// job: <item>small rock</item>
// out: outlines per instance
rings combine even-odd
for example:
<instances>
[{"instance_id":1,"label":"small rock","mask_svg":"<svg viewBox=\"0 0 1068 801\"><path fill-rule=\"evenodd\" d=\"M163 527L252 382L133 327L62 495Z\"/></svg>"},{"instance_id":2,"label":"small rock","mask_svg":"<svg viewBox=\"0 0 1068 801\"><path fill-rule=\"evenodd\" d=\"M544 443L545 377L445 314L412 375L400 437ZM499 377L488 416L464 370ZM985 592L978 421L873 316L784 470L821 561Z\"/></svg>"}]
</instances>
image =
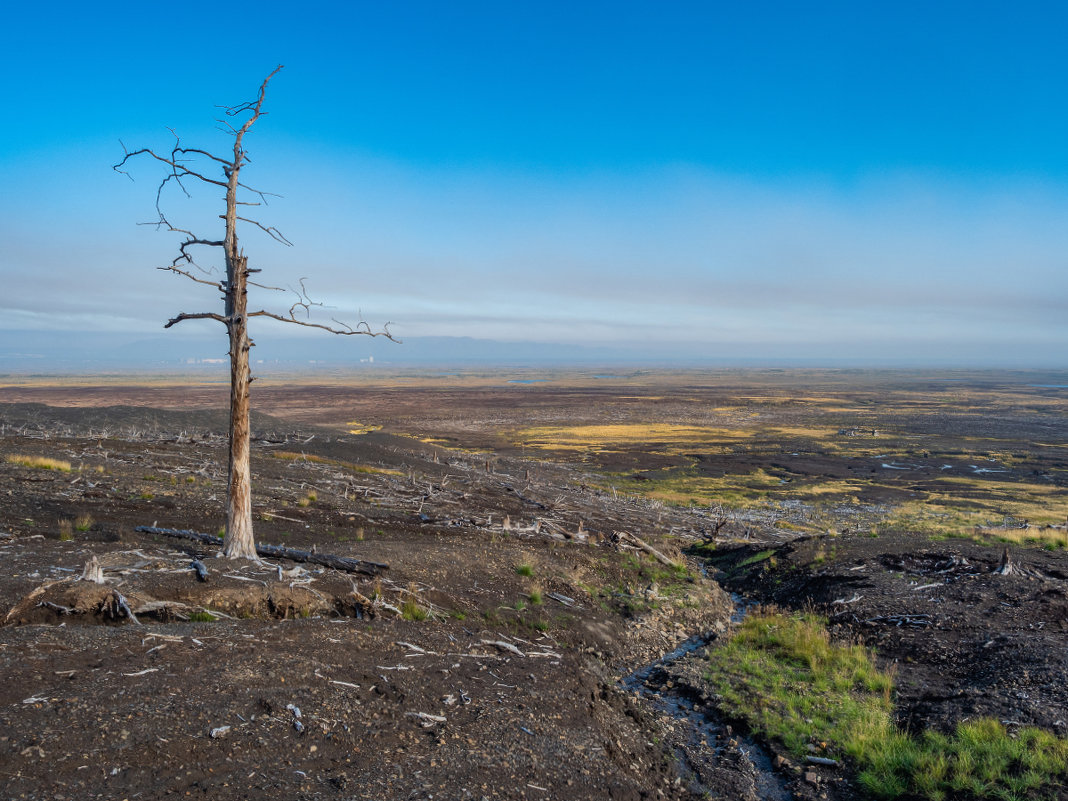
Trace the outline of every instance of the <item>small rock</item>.
<instances>
[{"instance_id":1,"label":"small rock","mask_svg":"<svg viewBox=\"0 0 1068 801\"><path fill-rule=\"evenodd\" d=\"M809 771L804 774L804 781L809 784L813 786L819 786L820 780L818 774L812 771Z\"/></svg>"}]
</instances>

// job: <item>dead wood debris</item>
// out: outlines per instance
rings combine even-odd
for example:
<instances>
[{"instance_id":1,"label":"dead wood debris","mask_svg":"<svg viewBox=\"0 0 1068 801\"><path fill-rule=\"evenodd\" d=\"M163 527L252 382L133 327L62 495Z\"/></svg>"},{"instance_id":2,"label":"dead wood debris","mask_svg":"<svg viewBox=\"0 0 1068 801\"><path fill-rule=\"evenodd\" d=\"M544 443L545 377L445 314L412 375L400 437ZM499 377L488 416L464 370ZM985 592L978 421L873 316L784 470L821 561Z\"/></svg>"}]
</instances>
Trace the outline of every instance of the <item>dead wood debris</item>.
<instances>
[{"instance_id":1,"label":"dead wood debris","mask_svg":"<svg viewBox=\"0 0 1068 801\"><path fill-rule=\"evenodd\" d=\"M101 584L105 583L105 581L102 568L96 556L92 555L86 563L79 580Z\"/></svg>"},{"instance_id":2,"label":"dead wood debris","mask_svg":"<svg viewBox=\"0 0 1068 801\"><path fill-rule=\"evenodd\" d=\"M904 626L914 628L923 628L932 624L932 617L928 614L895 614L891 615L881 615L866 619L862 622L866 624L882 624L893 625L899 627Z\"/></svg>"},{"instance_id":3,"label":"dead wood debris","mask_svg":"<svg viewBox=\"0 0 1068 801\"><path fill-rule=\"evenodd\" d=\"M650 545L636 535L625 531L618 531L614 534L621 540L628 541L632 543L642 550L651 555L658 561L667 566L677 570L683 569L684 565L678 561L672 559Z\"/></svg>"},{"instance_id":4,"label":"dead wood debris","mask_svg":"<svg viewBox=\"0 0 1068 801\"><path fill-rule=\"evenodd\" d=\"M344 571L375 575L380 571L388 569L390 565L371 561L348 557L341 557L329 554L321 554L273 545L259 544L255 547L258 555L286 559L292 561L318 564ZM190 540L216 546L221 548L223 539L213 535L186 530L170 529L151 526L139 526L134 529L143 533L156 534Z\"/></svg>"}]
</instances>

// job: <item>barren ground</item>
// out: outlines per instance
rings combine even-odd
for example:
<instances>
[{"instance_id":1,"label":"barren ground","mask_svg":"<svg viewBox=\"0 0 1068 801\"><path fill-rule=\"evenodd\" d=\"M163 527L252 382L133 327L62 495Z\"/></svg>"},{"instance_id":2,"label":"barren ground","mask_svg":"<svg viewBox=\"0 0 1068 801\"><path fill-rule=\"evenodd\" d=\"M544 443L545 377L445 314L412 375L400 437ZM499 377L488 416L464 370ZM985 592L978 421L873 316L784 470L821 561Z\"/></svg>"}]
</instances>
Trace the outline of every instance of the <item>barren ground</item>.
<instances>
[{"instance_id":1,"label":"barren ground","mask_svg":"<svg viewBox=\"0 0 1068 801\"><path fill-rule=\"evenodd\" d=\"M711 740L696 741L678 706L704 717L710 700L701 680L702 649L643 679L644 693L622 680L695 634L712 646L726 630L733 603L718 584L751 600L823 610L841 636L861 638L897 667L899 717L908 727L947 727L964 716L987 715L1062 732L1068 719L1068 565L1055 523L1024 523L1053 550L1017 543L1010 550L1023 575L997 576L1000 529L962 529L968 540L895 528L893 504L947 491L945 464L955 465L973 503L994 508L1012 482L1053 520L1065 518L1065 410L1055 389L1018 387L1065 381L974 378L953 390L953 410L931 407L939 385L929 377L740 374L696 376L635 376L611 386L589 376L558 376L543 385L511 385L489 375L446 383L406 377L371 386L266 383L255 388L254 511L259 541L390 564L376 577L275 560L263 566L218 562L206 546L136 531L142 525L218 532L225 489L224 391L216 386L13 383L0 392L0 454L67 460L70 472L0 461L0 551L8 566L1 581L0 773L9 798L153 798L207 795L217 798L614 798L761 797L761 777L734 722L712 715ZM729 446L667 440L690 433L665 428L664 441L599 442L585 449L533 428L655 424L747 431ZM748 481L753 468L775 477L769 494L739 507L664 504L654 492L679 481ZM784 792L800 798L854 798L847 770L823 770L816 781L791 762L774 771ZM853 426L896 431L888 454L856 449ZM687 566L675 571L634 547L630 533ZM818 506L803 492L829 480L845 494ZM90 555L104 566L105 585L76 580ZM910 456L911 476L880 467ZM208 566L208 581L199 582L189 564L198 557ZM807 433L817 429L841 438L826 447ZM137 625L119 608L118 595L135 611ZM971 473L972 464L989 464L995 475Z\"/></svg>"}]
</instances>

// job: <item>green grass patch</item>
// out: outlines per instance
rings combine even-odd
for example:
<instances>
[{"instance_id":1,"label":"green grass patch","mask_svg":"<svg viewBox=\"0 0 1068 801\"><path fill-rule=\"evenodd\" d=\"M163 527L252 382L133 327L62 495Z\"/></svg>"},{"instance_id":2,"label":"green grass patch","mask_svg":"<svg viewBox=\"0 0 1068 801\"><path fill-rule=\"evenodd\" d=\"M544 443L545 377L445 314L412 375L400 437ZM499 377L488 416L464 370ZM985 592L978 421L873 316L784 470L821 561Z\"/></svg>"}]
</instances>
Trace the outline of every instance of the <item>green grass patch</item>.
<instances>
[{"instance_id":1,"label":"green grass patch","mask_svg":"<svg viewBox=\"0 0 1068 801\"><path fill-rule=\"evenodd\" d=\"M737 564L737 568L742 569L767 560L771 558L775 552L771 549L767 549L756 553L746 558Z\"/></svg>"},{"instance_id":2,"label":"green grass patch","mask_svg":"<svg viewBox=\"0 0 1068 801\"><path fill-rule=\"evenodd\" d=\"M207 611L199 610L195 610L189 614L189 622L214 622L218 620L216 616Z\"/></svg>"},{"instance_id":3,"label":"green grass patch","mask_svg":"<svg viewBox=\"0 0 1068 801\"><path fill-rule=\"evenodd\" d=\"M917 738L897 732L871 753L859 776L861 786L871 794L881 798L894 798L905 795L940 801L949 798L973 798L1009 801L1054 797L1056 789L1068 779L1068 741L1040 729L1029 726L1011 735L999 721L988 718L961 722L952 735L929 731Z\"/></svg>"},{"instance_id":4,"label":"green grass patch","mask_svg":"<svg viewBox=\"0 0 1068 801\"><path fill-rule=\"evenodd\" d=\"M833 645L822 619L814 615L787 616L773 613L751 614L725 646L712 652L707 676L728 709L741 714L761 735L781 741L794 755L806 755L810 743L829 742L839 744L850 756L858 757L870 741L884 738L892 729L891 677L875 668L871 653L864 647Z\"/></svg>"},{"instance_id":5,"label":"green grass patch","mask_svg":"<svg viewBox=\"0 0 1068 801\"><path fill-rule=\"evenodd\" d=\"M533 577L534 573L534 569L532 565L526 563L515 566L515 571L517 575L525 577Z\"/></svg>"},{"instance_id":6,"label":"green grass patch","mask_svg":"<svg viewBox=\"0 0 1068 801\"><path fill-rule=\"evenodd\" d=\"M1068 742L1040 729L1026 728L1012 735L996 720L986 719L964 722L950 735L929 731L916 738L898 729L893 722L892 675L877 668L871 651L859 645L833 644L822 619L812 614L786 615L766 611L750 615L726 645L711 651L706 677L718 694L723 712L746 720L756 734L779 741L800 758L810 753L812 746L829 756L850 759L858 769L861 788L878 798L922 798L939 801L950 798L975 798L1013 801L1050 796L1068 777Z\"/></svg>"}]
</instances>

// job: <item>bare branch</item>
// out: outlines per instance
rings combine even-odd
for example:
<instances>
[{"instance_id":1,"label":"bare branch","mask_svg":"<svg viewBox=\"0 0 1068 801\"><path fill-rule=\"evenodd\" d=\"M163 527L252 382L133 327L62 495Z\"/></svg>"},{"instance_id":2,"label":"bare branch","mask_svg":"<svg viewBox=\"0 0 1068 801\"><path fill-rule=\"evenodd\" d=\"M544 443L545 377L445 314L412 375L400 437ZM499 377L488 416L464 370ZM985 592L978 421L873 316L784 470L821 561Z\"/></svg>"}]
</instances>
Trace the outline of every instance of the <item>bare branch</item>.
<instances>
[{"instance_id":1,"label":"bare branch","mask_svg":"<svg viewBox=\"0 0 1068 801\"><path fill-rule=\"evenodd\" d=\"M222 281L212 281L200 278L187 271L181 269L174 265L161 267L156 268L162 271L169 271L187 278L195 282L204 284L215 287L221 292L225 292L225 287Z\"/></svg>"},{"instance_id":2,"label":"bare branch","mask_svg":"<svg viewBox=\"0 0 1068 801\"><path fill-rule=\"evenodd\" d=\"M292 246L292 244L278 229L272 226L266 226L255 220L236 215L236 219L249 223L259 228L276 241L287 246Z\"/></svg>"},{"instance_id":3,"label":"bare branch","mask_svg":"<svg viewBox=\"0 0 1068 801\"><path fill-rule=\"evenodd\" d=\"M164 325L164 328L169 328L176 324L185 320L196 319L211 319L216 320L224 324L229 325L229 320L225 317L215 313L198 313L188 314L183 312L170 320Z\"/></svg>"},{"instance_id":4,"label":"bare branch","mask_svg":"<svg viewBox=\"0 0 1068 801\"><path fill-rule=\"evenodd\" d=\"M382 331L373 331L367 322L361 320L354 328L333 318L333 321L342 327L339 328L297 319L293 317L288 317L263 310L249 313L247 317L267 317L281 322L315 328L339 335L364 335L374 337L384 337L399 344L401 341L395 338L389 330L390 322L384 323Z\"/></svg>"},{"instance_id":5,"label":"bare branch","mask_svg":"<svg viewBox=\"0 0 1068 801\"><path fill-rule=\"evenodd\" d=\"M266 198L268 197L281 198L284 196L274 193L261 191L239 182L237 186L255 194L260 197L263 205L268 205ZM260 205L257 203L238 203L238 205ZM245 160L247 161L247 156Z\"/></svg>"},{"instance_id":6,"label":"bare branch","mask_svg":"<svg viewBox=\"0 0 1068 801\"><path fill-rule=\"evenodd\" d=\"M298 296L298 300L290 307L289 314L290 318L295 319L295 312L298 308L303 310L306 317L310 317L310 310L312 306L324 307L323 303L311 300L306 291L305 282L307 277L301 277L299 281L301 289L298 293L296 289L290 289Z\"/></svg>"},{"instance_id":7,"label":"bare branch","mask_svg":"<svg viewBox=\"0 0 1068 801\"><path fill-rule=\"evenodd\" d=\"M248 283L249 286L253 286L261 289L275 291L286 291L285 288L263 284L253 281L249 280Z\"/></svg>"},{"instance_id":8,"label":"bare branch","mask_svg":"<svg viewBox=\"0 0 1068 801\"><path fill-rule=\"evenodd\" d=\"M140 155L145 154L171 167L173 171L165 180L175 177L179 178L188 176L196 178L207 183L222 187L227 187L225 182L209 178L187 167L175 158L169 158L159 155L149 148L142 148L135 151L126 151L123 159L112 167L115 171L126 175L130 174L123 168L130 159ZM183 151L179 148L175 148L175 154Z\"/></svg>"}]
</instances>

